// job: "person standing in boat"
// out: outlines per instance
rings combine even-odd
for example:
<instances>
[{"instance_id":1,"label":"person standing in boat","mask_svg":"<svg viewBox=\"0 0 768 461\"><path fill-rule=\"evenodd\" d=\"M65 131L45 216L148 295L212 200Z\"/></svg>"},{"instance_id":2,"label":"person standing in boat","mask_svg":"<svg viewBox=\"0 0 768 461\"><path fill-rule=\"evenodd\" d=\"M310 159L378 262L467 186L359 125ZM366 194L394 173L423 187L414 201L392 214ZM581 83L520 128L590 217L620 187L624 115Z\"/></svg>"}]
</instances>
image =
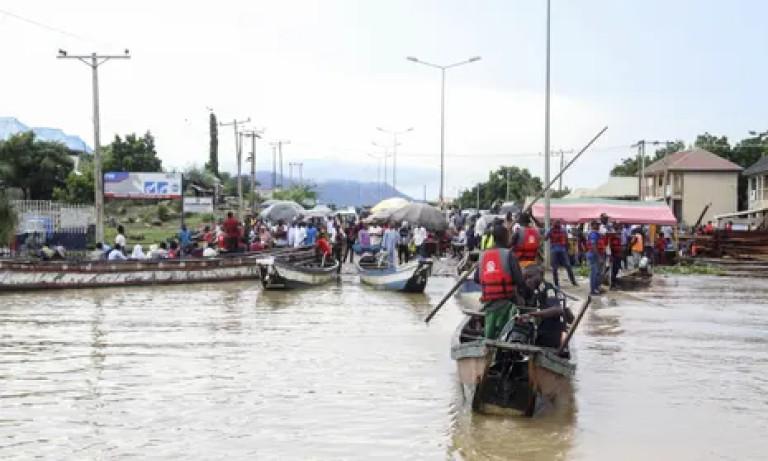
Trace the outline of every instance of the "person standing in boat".
<instances>
[{"instance_id":1,"label":"person standing in boat","mask_svg":"<svg viewBox=\"0 0 768 461\"><path fill-rule=\"evenodd\" d=\"M316 254L320 260L324 265L326 261L329 261L332 256L332 249L330 244L327 239L325 232L321 232L318 237L314 244Z\"/></svg>"},{"instance_id":2,"label":"person standing in boat","mask_svg":"<svg viewBox=\"0 0 768 461\"><path fill-rule=\"evenodd\" d=\"M567 273L570 281L573 286L578 286L571 266L567 248L568 244L568 239L567 234L560 220L556 219L553 224L552 228L546 233L545 240L549 240L551 251L551 266L554 286L559 287L559 277L558 272L560 266L565 267Z\"/></svg>"},{"instance_id":3,"label":"person standing in boat","mask_svg":"<svg viewBox=\"0 0 768 461\"><path fill-rule=\"evenodd\" d=\"M411 232L407 222L403 221L399 231L398 258L399 264L404 264L409 262L410 257L409 252L409 248L411 237Z\"/></svg>"},{"instance_id":4,"label":"person standing in boat","mask_svg":"<svg viewBox=\"0 0 768 461\"><path fill-rule=\"evenodd\" d=\"M241 228L239 220L235 217L233 212L229 211L225 220L221 226L225 236L225 250L231 252L237 250L239 240L241 236Z\"/></svg>"},{"instance_id":5,"label":"person standing in boat","mask_svg":"<svg viewBox=\"0 0 768 461\"><path fill-rule=\"evenodd\" d=\"M494 247L482 251L478 267L474 277L476 282L481 286L481 300L485 314L484 334L486 338L495 338L509 319L511 310L528 298L530 294L524 279L520 265L513 251L507 248L508 232L502 222L494 225L492 232L495 243Z\"/></svg>"},{"instance_id":6,"label":"person standing in boat","mask_svg":"<svg viewBox=\"0 0 768 461\"><path fill-rule=\"evenodd\" d=\"M381 251L385 253L389 267L396 267L396 262L397 248L400 241L400 237L399 232L389 225L385 224L384 227L384 231L382 236Z\"/></svg>"}]
</instances>

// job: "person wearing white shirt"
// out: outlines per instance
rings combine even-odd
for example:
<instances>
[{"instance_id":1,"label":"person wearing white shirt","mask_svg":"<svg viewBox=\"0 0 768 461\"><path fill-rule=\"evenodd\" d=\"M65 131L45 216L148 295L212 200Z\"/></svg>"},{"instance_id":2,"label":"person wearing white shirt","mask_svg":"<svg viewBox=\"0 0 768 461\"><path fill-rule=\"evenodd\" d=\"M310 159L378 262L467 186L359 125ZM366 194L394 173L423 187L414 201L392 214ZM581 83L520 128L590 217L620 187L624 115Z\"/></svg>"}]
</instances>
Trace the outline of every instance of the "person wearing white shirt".
<instances>
[{"instance_id":1,"label":"person wearing white shirt","mask_svg":"<svg viewBox=\"0 0 768 461\"><path fill-rule=\"evenodd\" d=\"M295 247L296 233L297 229L297 225L294 221L294 223L292 223L287 232L287 243L288 247Z\"/></svg>"},{"instance_id":2,"label":"person wearing white shirt","mask_svg":"<svg viewBox=\"0 0 768 461\"><path fill-rule=\"evenodd\" d=\"M294 244L294 248L297 248L302 246L304 241L306 237L306 229L303 223L300 223L296 230Z\"/></svg>"},{"instance_id":3,"label":"person wearing white shirt","mask_svg":"<svg viewBox=\"0 0 768 461\"><path fill-rule=\"evenodd\" d=\"M118 225L117 230L117 234L115 238L115 246L118 246L125 247L126 243L126 238L124 234L125 232L124 228L122 225Z\"/></svg>"},{"instance_id":4,"label":"person wearing white shirt","mask_svg":"<svg viewBox=\"0 0 768 461\"><path fill-rule=\"evenodd\" d=\"M203 250L202 256L208 258L218 257L218 253L216 249L212 247L208 246Z\"/></svg>"},{"instance_id":5,"label":"person wearing white shirt","mask_svg":"<svg viewBox=\"0 0 768 461\"><path fill-rule=\"evenodd\" d=\"M120 260L124 261L128 258L124 255L122 250L122 246L118 244L116 244L113 250L109 252L108 260L113 261Z\"/></svg>"},{"instance_id":6,"label":"person wearing white shirt","mask_svg":"<svg viewBox=\"0 0 768 461\"><path fill-rule=\"evenodd\" d=\"M379 225L374 225L369 228L370 243L372 248L380 247L382 240L382 229Z\"/></svg>"}]
</instances>

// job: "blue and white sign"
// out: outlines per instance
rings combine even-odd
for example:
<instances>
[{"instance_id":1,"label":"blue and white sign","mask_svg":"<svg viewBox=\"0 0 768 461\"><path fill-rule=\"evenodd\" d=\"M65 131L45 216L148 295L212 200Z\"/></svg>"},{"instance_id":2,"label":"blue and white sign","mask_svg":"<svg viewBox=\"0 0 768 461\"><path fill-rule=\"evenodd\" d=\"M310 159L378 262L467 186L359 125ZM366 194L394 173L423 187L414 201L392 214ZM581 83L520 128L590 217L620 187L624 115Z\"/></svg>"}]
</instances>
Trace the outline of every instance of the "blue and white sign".
<instances>
[{"instance_id":1,"label":"blue and white sign","mask_svg":"<svg viewBox=\"0 0 768 461\"><path fill-rule=\"evenodd\" d=\"M182 197L182 173L139 173L117 172L109 172L104 174L104 196L108 198L147 199L176 199Z\"/></svg>"}]
</instances>

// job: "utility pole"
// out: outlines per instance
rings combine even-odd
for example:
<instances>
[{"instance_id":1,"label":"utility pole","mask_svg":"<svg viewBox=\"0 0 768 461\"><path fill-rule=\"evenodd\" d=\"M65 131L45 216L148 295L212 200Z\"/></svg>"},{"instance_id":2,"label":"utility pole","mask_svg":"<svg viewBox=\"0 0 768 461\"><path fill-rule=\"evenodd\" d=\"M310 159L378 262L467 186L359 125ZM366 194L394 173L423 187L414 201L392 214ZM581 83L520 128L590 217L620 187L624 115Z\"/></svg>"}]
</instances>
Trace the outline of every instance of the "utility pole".
<instances>
[{"instance_id":1,"label":"utility pole","mask_svg":"<svg viewBox=\"0 0 768 461\"><path fill-rule=\"evenodd\" d=\"M563 150L560 150L560 172L563 172L564 164L564 155L565 155ZM559 179L559 183L558 188L559 192L562 193L563 187L563 175L561 174Z\"/></svg>"},{"instance_id":2,"label":"utility pole","mask_svg":"<svg viewBox=\"0 0 768 461\"><path fill-rule=\"evenodd\" d=\"M392 176L392 186L396 191L397 185L396 179L397 167L397 146L399 145L397 139L398 135L404 134L413 131L413 126L405 130L401 131L388 130L381 127L377 127L377 131L378 130L384 133L390 134L392 137L393 161L393 165L392 167L393 171Z\"/></svg>"},{"instance_id":3,"label":"utility pole","mask_svg":"<svg viewBox=\"0 0 768 461\"><path fill-rule=\"evenodd\" d=\"M284 187L283 166L283 161L282 146L285 145L290 144L290 140L279 140L270 144L273 146L273 190L276 186L277 182L277 167L275 166L278 160L274 159L275 154L274 153L275 147L277 150L277 156L279 156L279 165L280 183L280 187L283 188Z\"/></svg>"},{"instance_id":4,"label":"utility pole","mask_svg":"<svg viewBox=\"0 0 768 461\"><path fill-rule=\"evenodd\" d=\"M97 242L103 242L104 238L104 223L103 180L100 139L100 122L99 99L98 72L98 66L111 59L130 59L130 54L128 49L125 50L123 55L99 55L95 52L88 55L69 55L65 50L59 49L57 59L77 59L92 68L93 121L94 129L94 147L93 151L94 173L94 202L96 213L96 221L95 238Z\"/></svg>"},{"instance_id":5,"label":"utility pole","mask_svg":"<svg viewBox=\"0 0 768 461\"><path fill-rule=\"evenodd\" d=\"M273 193L276 188L277 176L277 165L276 161L277 157L277 143L273 142L269 144L272 148L272 158L273 162L272 171L272 187Z\"/></svg>"},{"instance_id":6,"label":"utility pole","mask_svg":"<svg viewBox=\"0 0 768 461\"><path fill-rule=\"evenodd\" d=\"M506 170L506 188L505 201L509 202L510 188L509 176L510 174L510 168L505 166Z\"/></svg>"},{"instance_id":7,"label":"utility pole","mask_svg":"<svg viewBox=\"0 0 768 461\"><path fill-rule=\"evenodd\" d=\"M545 85L545 140L544 153L545 157L544 180L545 185L550 184L550 79L550 74L551 66L550 62L551 56L550 50L551 32L551 2L548 0L546 2L546 50ZM544 195L545 206L544 226L546 232L551 228L550 219L550 204L551 190L547 188ZM549 267L551 258L550 249L550 245L544 245L544 267Z\"/></svg>"},{"instance_id":8,"label":"utility pole","mask_svg":"<svg viewBox=\"0 0 768 461\"><path fill-rule=\"evenodd\" d=\"M241 167L242 169L242 137L239 135L238 126L250 122L250 116L245 120L239 121L234 118L232 122L220 123L219 126L233 126L234 131L235 149L237 168L237 183L238 205L238 213L242 214L243 205L242 186Z\"/></svg>"},{"instance_id":9,"label":"utility pole","mask_svg":"<svg viewBox=\"0 0 768 461\"><path fill-rule=\"evenodd\" d=\"M256 160L256 138L262 139L263 130L260 131L256 130L242 131L243 136L251 138L251 154L248 159L251 165L250 177L251 189L250 187L251 194L249 204L252 213L256 212L255 211L256 179L256 170L255 166Z\"/></svg>"}]
</instances>

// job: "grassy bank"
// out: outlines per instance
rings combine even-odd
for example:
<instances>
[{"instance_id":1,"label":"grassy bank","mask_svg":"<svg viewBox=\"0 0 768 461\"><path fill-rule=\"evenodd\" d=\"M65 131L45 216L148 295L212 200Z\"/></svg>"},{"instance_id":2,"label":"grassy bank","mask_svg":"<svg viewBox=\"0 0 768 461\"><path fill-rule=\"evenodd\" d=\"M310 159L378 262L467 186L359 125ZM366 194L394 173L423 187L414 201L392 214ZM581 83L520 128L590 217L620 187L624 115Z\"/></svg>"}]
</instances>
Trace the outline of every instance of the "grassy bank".
<instances>
[{"instance_id":1,"label":"grassy bank","mask_svg":"<svg viewBox=\"0 0 768 461\"><path fill-rule=\"evenodd\" d=\"M181 223L181 217L179 202L164 202L154 203L117 201L108 203L105 208L105 241L112 244L117 233L117 225L124 226L129 245L140 243L145 246L176 237L180 229ZM207 224L212 225L218 216L210 214L185 214L185 223L190 230L195 231L199 226ZM223 216L224 212L218 213Z\"/></svg>"}]
</instances>

